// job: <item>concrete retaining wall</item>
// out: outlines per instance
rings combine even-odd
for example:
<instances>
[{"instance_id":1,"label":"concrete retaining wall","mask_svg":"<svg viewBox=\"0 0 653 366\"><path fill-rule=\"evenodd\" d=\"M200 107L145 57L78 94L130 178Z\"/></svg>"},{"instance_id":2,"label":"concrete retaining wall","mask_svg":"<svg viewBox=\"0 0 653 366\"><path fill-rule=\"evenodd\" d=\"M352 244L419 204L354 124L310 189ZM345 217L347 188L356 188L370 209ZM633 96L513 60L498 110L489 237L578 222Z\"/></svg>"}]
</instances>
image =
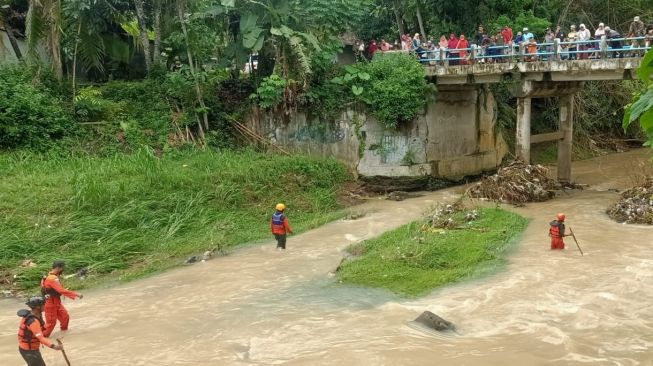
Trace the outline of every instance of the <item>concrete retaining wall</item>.
<instances>
[{"instance_id":1,"label":"concrete retaining wall","mask_svg":"<svg viewBox=\"0 0 653 366\"><path fill-rule=\"evenodd\" d=\"M343 112L336 121L328 121L300 112L294 113L284 120L275 118L273 114L256 111L251 115L248 124L254 130L278 144L291 150L321 156L334 157L344 162L354 171L363 176L385 176L392 177L432 175L439 178L456 179L494 169L500 164L508 149L496 128L497 108L495 99L489 90L472 86L449 86L440 88L436 101L428 104L425 111L411 123L402 125L396 130L388 130L364 110L349 109Z\"/></svg>"}]
</instances>

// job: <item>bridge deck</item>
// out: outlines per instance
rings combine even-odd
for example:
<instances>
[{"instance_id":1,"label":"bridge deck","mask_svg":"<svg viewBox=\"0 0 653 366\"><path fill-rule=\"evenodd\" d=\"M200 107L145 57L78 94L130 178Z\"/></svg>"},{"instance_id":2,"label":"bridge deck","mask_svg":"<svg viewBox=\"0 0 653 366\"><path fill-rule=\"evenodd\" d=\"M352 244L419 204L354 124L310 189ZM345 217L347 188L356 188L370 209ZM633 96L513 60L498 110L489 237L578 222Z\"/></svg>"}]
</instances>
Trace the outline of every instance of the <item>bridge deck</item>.
<instances>
[{"instance_id":1,"label":"bridge deck","mask_svg":"<svg viewBox=\"0 0 653 366\"><path fill-rule=\"evenodd\" d=\"M437 84L472 84L495 83L504 80L559 81L619 80L632 79L641 62L641 58L574 60L523 62L512 61L503 63L478 63L471 65L456 66L434 65L425 65L426 76L435 80Z\"/></svg>"}]
</instances>

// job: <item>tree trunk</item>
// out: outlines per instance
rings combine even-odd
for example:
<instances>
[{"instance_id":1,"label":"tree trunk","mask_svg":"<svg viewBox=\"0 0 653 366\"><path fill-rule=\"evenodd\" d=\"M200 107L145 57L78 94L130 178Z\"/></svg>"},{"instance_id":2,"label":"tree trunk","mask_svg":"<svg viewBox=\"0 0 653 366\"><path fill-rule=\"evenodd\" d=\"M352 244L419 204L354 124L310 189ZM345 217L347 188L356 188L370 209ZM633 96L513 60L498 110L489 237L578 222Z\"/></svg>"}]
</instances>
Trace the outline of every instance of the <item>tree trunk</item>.
<instances>
[{"instance_id":1,"label":"tree trunk","mask_svg":"<svg viewBox=\"0 0 653 366\"><path fill-rule=\"evenodd\" d=\"M416 14L420 30L422 36L425 41L427 40L426 36L427 37L423 23L423 21L421 11L421 1L417 0L416 5Z\"/></svg>"},{"instance_id":2,"label":"tree trunk","mask_svg":"<svg viewBox=\"0 0 653 366\"><path fill-rule=\"evenodd\" d=\"M187 51L187 55L189 63L189 69L194 79L198 103L202 109L204 128L207 132L209 128L208 117L207 109L203 99L203 96L199 82L196 72L194 63L192 55L191 47L187 29L184 18L184 9L185 7L184 0L177 0L177 6L178 16L185 39ZM199 127L203 139L204 131L202 128L202 124L200 122Z\"/></svg>"},{"instance_id":3,"label":"tree trunk","mask_svg":"<svg viewBox=\"0 0 653 366\"><path fill-rule=\"evenodd\" d=\"M161 44L162 40L161 29L161 20L163 4L162 5L163 0L155 0L154 11L154 24L153 26L155 35L154 44L154 49L152 58L153 64L159 64L161 56Z\"/></svg>"},{"instance_id":4,"label":"tree trunk","mask_svg":"<svg viewBox=\"0 0 653 366\"><path fill-rule=\"evenodd\" d=\"M147 28L147 23L144 8L144 0L135 0L134 2L135 4L136 14L140 30L140 40L143 50L145 61L146 69L148 73L151 71L152 57L150 51L150 46Z\"/></svg>"},{"instance_id":5,"label":"tree trunk","mask_svg":"<svg viewBox=\"0 0 653 366\"><path fill-rule=\"evenodd\" d=\"M399 10L401 6L398 1L399 0L394 0L394 12L400 35L400 39L405 33L404 27L401 14Z\"/></svg>"},{"instance_id":6,"label":"tree trunk","mask_svg":"<svg viewBox=\"0 0 653 366\"><path fill-rule=\"evenodd\" d=\"M76 77L78 54L79 38L81 33L82 23L81 19L79 19L78 27L75 42L72 71L72 91L73 105L75 105L76 99Z\"/></svg>"},{"instance_id":7,"label":"tree trunk","mask_svg":"<svg viewBox=\"0 0 653 366\"><path fill-rule=\"evenodd\" d=\"M63 64L61 54L61 28L62 24L61 9L61 0L57 0L52 5L49 22L50 22L49 46L51 54L53 71L58 80L63 80Z\"/></svg>"},{"instance_id":8,"label":"tree trunk","mask_svg":"<svg viewBox=\"0 0 653 366\"><path fill-rule=\"evenodd\" d=\"M22 53L19 47L16 39L13 33L13 29L7 20L5 20L5 13L0 9L0 27L3 27L7 33L7 36L9 40L15 55L18 60L22 60L23 58Z\"/></svg>"}]
</instances>

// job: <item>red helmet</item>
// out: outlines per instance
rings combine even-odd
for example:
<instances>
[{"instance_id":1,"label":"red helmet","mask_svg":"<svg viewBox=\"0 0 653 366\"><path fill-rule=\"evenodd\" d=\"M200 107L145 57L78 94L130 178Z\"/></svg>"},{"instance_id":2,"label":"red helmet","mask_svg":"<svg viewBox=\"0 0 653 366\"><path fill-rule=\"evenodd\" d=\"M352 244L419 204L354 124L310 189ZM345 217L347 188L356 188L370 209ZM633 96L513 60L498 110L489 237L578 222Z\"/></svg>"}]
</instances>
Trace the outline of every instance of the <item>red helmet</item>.
<instances>
[{"instance_id":1,"label":"red helmet","mask_svg":"<svg viewBox=\"0 0 653 366\"><path fill-rule=\"evenodd\" d=\"M560 213L558 214L557 215L557 220L562 222L563 220L564 222L566 217L564 213Z\"/></svg>"}]
</instances>

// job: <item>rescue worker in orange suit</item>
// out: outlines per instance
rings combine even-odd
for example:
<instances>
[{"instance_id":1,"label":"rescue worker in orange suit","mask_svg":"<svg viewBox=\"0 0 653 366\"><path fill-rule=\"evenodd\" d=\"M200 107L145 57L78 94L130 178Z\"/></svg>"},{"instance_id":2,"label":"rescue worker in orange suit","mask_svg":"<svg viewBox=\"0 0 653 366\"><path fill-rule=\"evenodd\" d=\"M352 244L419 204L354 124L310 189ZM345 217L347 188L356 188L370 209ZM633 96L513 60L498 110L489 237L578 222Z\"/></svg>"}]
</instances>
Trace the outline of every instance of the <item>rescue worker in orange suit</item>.
<instances>
[{"instance_id":1,"label":"rescue worker in orange suit","mask_svg":"<svg viewBox=\"0 0 653 366\"><path fill-rule=\"evenodd\" d=\"M20 322L18 333L19 351L24 360L26 361L28 366L46 366L39 349L41 345L57 350L62 350L64 346L52 343L42 332L42 328L44 325L42 318L42 313L46 300L42 297L32 297L25 303L32 310L23 309L18 311L17 315L22 318Z\"/></svg>"},{"instance_id":2,"label":"rescue worker in orange suit","mask_svg":"<svg viewBox=\"0 0 653 366\"><path fill-rule=\"evenodd\" d=\"M551 238L551 250L560 250L565 249L565 244L563 238L571 235L565 235L565 226L564 222L566 217L562 212L557 215L557 219L550 222L550 228L549 235Z\"/></svg>"},{"instance_id":3,"label":"rescue worker in orange suit","mask_svg":"<svg viewBox=\"0 0 653 366\"><path fill-rule=\"evenodd\" d=\"M272 215L271 222L271 230L277 241L277 249L286 249L286 237L288 233L292 234L293 232L289 224L288 218L285 215L286 206L282 203L276 204L276 212Z\"/></svg>"},{"instance_id":4,"label":"rescue worker in orange suit","mask_svg":"<svg viewBox=\"0 0 653 366\"><path fill-rule=\"evenodd\" d=\"M55 327L58 319L62 331L67 331L69 322L69 315L62 302L60 297L64 296L74 300L77 298L81 299L83 296L76 292L65 289L60 282L60 277L64 271L65 262L61 261L54 261L51 272L41 281L41 289L43 294L46 299L45 306L45 316L46 324L43 333L45 337L49 337Z\"/></svg>"}]
</instances>

